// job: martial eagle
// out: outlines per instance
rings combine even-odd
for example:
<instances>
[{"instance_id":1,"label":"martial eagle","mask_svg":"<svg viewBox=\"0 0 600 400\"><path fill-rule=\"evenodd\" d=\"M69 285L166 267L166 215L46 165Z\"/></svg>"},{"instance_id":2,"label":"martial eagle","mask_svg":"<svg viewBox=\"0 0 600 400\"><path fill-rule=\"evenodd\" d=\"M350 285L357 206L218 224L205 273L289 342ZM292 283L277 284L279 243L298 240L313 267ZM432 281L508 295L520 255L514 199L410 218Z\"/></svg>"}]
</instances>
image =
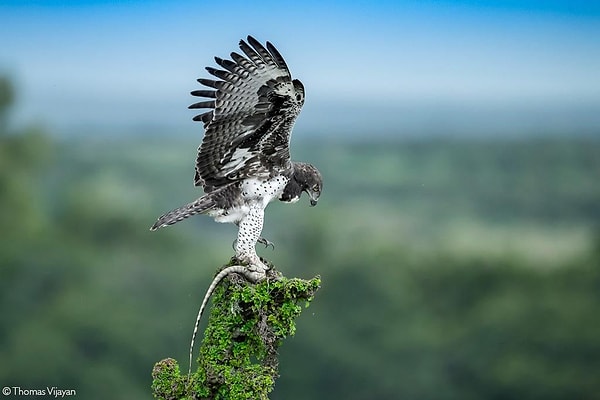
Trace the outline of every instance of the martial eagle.
<instances>
[{"instance_id":1,"label":"martial eagle","mask_svg":"<svg viewBox=\"0 0 600 400\"><path fill-rule=\"evenodd\" d=\"M206 214L221 222L235 223L239 228L234 247L237 259L261 270L267 270L255 251L256 243L270 244L261 235L265 207L275 199L290 203L298 200L304 191L309 195L311 207L316 205L322 190L322 175L312 164L290 161L290 137L294 123L304 103L305 94L304 87L300 81L292 78L286 62L276 48L268 41L265 46L249 35L247 41L241 40L239 46L244 55L235 52L231 52L231 60L215 57L215 61L222 69L206 67L206 71L218 79L197 79L205 88L190 93L206 100L190 105L190 109L206 110L192 119L203 122L205 132L196 160L194 184L203 188L205 194L193 202L162 215L150 229L154 230L175 223L195 214Z\"/></svg>"}]
</instances>

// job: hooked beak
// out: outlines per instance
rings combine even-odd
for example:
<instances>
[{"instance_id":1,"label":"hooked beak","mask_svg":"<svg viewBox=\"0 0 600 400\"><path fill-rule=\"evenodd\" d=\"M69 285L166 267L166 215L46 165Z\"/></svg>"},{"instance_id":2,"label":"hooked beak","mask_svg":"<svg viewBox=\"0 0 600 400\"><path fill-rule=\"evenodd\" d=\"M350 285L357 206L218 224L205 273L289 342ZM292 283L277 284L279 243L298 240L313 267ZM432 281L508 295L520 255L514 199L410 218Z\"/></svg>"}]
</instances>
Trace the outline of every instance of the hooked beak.
<instances>
[{"instance_id":1,"label":"hooked beak","mask_svg":"<svg viewBox=\"0 0 600 400\"><path fill-rule=\"evenodd\" d=\"M308 193L310 200L310 206L312 207L316 206L319 198L320 193L317 193L309 191Z\"/></svg>"}]
</instances>

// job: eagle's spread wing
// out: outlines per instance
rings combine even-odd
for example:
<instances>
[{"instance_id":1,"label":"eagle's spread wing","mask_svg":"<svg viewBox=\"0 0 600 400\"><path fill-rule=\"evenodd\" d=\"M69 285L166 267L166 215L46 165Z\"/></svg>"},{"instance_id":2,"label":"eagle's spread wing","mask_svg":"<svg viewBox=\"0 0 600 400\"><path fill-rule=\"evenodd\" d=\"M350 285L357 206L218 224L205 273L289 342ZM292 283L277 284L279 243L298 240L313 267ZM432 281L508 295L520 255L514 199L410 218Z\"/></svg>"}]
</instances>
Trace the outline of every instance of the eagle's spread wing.
<instances>
[{"instance_id":1,"label":"eagle's spread wing","mask_svg":"<svg viewBox=\"0 0 600 400\"><path fill-rule=\"evenodd\" d=\"M304 102L304 89L301 82L292 78L284 59L272 44L267 42L265 47L252 37L248 35L247 42L240 40L240 48L246 57L234 52L231 55L232 61L215 57L215 62L224 69L207 68L205 69L219 80L198 79L199 83L211 89L193 91L192 95L211 99L193 104L189 108L210 110L194 117L195 121L204 122L205 134L196 160L195 186L202 185L206 192L238 180L254 177L268 177L290 168L289 142L292 128Z\"/></svg>"}]
</instances>

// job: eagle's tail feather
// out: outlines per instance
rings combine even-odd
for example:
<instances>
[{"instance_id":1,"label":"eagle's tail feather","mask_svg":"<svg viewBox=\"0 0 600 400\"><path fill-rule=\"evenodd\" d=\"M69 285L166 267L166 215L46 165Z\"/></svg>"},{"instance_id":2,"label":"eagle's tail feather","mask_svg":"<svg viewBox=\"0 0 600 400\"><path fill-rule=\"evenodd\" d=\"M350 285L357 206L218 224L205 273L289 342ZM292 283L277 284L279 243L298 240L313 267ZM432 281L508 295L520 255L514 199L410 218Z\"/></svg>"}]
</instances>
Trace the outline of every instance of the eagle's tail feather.
<instances>
[{"instance_id":1,"label":"eagle's tail feather","mask_svg":"<svg viewBox=\"0 0 600 400\"><path fill-rule=\"evenodd\" d=\"M188 204L170 211L162 215L158 219L150 229L152 231L156 230L159 228L174 224L193 215L205 213L215 207L215 203L211 197L206 195Z\"/></svg>"}]
</instances>

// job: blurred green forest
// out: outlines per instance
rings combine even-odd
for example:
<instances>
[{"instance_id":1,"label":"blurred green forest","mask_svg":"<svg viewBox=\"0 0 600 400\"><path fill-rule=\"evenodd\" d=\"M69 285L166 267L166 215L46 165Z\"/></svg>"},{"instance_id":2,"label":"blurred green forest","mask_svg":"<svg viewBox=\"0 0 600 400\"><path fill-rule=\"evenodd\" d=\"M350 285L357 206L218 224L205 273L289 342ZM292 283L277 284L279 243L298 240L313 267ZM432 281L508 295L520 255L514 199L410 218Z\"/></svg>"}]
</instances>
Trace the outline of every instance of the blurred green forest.
<instances>
[{"instance_id":1,"label":"blurred green forest","mask_svg":"<svg viewBox=\"0 0 600 400\"><path fill-rule=\"evenodd\" d=\"M310 308L298 319L296 336L287 340L281 351L280 374L272 399L600 399L600 138L566 137L550 139L488 140L440 138L353 142L338 138L309 142L295 137L294 158L313 162L324 174L325 188L318 206L310 209L306 199L292 206L278 203L268 207L264 236L275 243L275 250L258 249L286 275L308 278L320 273L324 284ZM0 345L0 385L39 388L50 386L76 390L79 399L150 399L151 368L156 361L171 356L184 363L196 312L215 270L230 259L236 228L200 216L155 233L147 230L157 216L200 195L192 184L194 156L202 133L192 139L173 132L163 137L99 135L58 140L36 127L12 129L9 120L13 94L9 81L0 80Z\"/></svg>"}]
</instances>

